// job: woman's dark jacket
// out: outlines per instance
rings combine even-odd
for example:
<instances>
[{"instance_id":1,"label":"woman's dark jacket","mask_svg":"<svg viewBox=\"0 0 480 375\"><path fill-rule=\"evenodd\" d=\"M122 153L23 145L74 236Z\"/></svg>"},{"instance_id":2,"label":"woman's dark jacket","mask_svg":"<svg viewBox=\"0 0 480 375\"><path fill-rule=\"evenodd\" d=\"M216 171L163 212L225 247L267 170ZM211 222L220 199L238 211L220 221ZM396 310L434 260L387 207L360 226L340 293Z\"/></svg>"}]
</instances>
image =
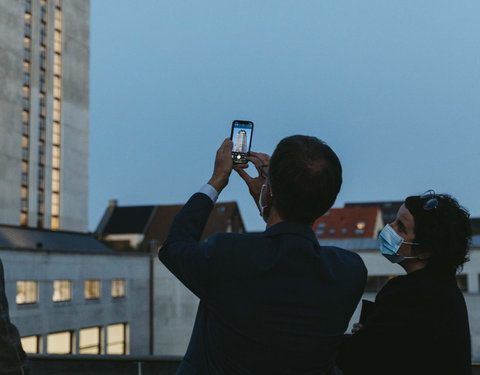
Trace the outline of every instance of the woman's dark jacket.
<instances>
[{"instance_id":1,"label":"woman's dark jacket","mask_svg":"<svg viewBox=\"0 0 480 375\"><path fill-rule=\"evenodd\" d=\"M442 277L427 268L406 275L396 277L388 282L377 295L373 309L365 320L363 328L352 336L348 335L340 348L337 358L337 365L346 375L355 374L390 374L423 374L447 374L458 375L471 374L471 357L469 323L464 297L457 285L454 274Z\"/></svg>"}]
</instances>

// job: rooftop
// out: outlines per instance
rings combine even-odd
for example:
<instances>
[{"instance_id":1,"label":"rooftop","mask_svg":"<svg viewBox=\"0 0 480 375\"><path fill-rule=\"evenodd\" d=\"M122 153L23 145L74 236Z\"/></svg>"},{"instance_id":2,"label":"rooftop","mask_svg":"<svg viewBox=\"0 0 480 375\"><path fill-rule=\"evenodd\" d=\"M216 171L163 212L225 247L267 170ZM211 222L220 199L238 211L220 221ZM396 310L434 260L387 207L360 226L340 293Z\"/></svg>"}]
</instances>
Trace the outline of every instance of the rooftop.
<instances>
[{"instance_id":1,"label":"rooftop","mask_svg":"<svg viewBox=\"0 0 480 375\"><path fill-rule=\"evenodd\" d=\"M0 249L28 249L64 251L112 253L111 249L95 239L92 235L74 232L56 231L4 225L0 225Z\"/></svg>"}]
</instances>

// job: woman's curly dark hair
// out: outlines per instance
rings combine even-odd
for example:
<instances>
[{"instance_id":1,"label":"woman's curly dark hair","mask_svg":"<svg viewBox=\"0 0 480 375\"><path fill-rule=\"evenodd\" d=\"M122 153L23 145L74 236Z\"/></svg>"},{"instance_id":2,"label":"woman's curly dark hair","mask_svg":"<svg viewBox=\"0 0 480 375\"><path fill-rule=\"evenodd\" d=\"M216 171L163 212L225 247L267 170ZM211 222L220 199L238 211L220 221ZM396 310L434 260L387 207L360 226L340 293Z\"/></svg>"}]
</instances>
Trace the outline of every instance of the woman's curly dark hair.
<instances>
[{"instance_id":1,"label":"woman's curly dark hair","mask_svg":"<svg viewBox=\"0 0 480 375\"><path fill-rule=\"evenodd\" d=\"M405 199L405 205L414 218L414 222L415 242L418 242L422 248L429 249L432 253L428 260L428 267L441 273L453 273L462 268L463 264L468 260L468 255L471 239L471 225L468 211L459 204L456 199L447 194L437 194L424 198L417 196L411 196ZM434 208L428 209L424 208L426 202L435 197L439 203Z\"/></svg>"}]
</instances>

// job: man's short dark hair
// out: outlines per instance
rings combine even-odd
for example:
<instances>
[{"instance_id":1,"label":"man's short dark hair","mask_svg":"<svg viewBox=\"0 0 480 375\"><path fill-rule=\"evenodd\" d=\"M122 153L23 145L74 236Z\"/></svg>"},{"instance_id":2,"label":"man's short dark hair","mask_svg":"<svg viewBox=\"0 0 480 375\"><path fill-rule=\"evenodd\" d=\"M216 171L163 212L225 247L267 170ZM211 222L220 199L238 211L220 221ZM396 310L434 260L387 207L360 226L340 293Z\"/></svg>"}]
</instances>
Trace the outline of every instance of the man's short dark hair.
<instances>
[{"instance_id":1,"label":"man's short dark hair","mask_svg":"<svg viewBox=\"0 0 480 375\"><path fill-rule=\"evenodd\" d=\"M460 206L456 199L446 194L436 194L435 197L438 201L438 205L434 208L425 210L424 205L430 198L422 198L419 196L410 196L405 201L405 205L414 218L414 222L415 242L420 243L420 250L423 248L430 250L432 254L428 259L427 267L443 274L455 273L468 259L468 253L471 237L471 225L468 211L464 208Z\"/></svg>"},{"instance_id":2,"label":"man's short dark hair","mask_svg":"<svg viewBox=\"0 0 480 375\"><path fill-rule=\"evenodd\" d=\"M283 139L277 146L270 161L269 174L272 193L273 205L284 220L310 225L319 217L323 215L334 203L342 183L342 169L341 164L337 156L327 144L316 137L300 135L295 135Z\"/></svg>"}]
</instances>

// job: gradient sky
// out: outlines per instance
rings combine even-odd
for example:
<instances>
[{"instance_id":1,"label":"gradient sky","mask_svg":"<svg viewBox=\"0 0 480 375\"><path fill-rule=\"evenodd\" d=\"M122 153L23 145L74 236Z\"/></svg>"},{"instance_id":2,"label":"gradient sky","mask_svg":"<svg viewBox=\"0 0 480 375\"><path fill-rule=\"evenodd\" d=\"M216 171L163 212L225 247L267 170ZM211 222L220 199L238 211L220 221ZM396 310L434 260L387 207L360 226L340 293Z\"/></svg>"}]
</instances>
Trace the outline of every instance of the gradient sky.
<instances>
[{"instance_id":1,"label":"gradient sky","mask_svg":"<svg viewBox=\"0 0 480 375\"><path fill-rule=\"evenodd\" d=\"M252 150L271 153L280 139L293 134L314 135L326 141L338 154L344 169L344 183L335 206L340 207L348 201L398 200L431 188L454 195L475 216L480 216L480 21L480 2L476 0L459 1L441 0L356 1L224 0L195 1L171 0L91 0L91 88L89 229L95 229L110 199L117 198L120 205L138 205L182 203L211 177L216 149L230 133L232 119L251 120L255 123ZM233 172L229 185L220 196L220 201L237 201L248 231L263 230L264 225L243 181Z\"/></svg>"}]
</instances>

